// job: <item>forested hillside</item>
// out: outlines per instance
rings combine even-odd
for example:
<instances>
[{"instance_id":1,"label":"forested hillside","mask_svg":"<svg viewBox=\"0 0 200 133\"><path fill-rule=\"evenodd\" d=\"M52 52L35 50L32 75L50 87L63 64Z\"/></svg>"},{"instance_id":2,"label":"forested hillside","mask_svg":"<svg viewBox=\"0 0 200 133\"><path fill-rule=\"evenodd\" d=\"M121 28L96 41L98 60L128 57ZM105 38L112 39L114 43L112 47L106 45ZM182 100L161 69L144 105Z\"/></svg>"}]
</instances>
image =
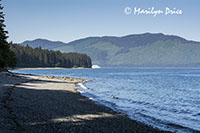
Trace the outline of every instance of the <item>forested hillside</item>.
<instances>
[{"instance_id":1,"label":"forested hillside","mask_svg":"<svg viewBox=\"0 0 200 133\"><path fill-rule=\"evenodd\" d=\"M10 45L10 49L16 54L17 60L17 67L63 67L67 68L78 67L83 67L90 68L92 64L91 61L90 57L85 54L71 53L62 53L58 51L54 51L45 49L41 49L41 47L36 48L32 48L28 46L24 47L17 44L13 44L11 43Z\"/></svg>"},{"instance_id":2,"label":"forested hillside","mask_svg":"<svg viewBox=\"0 0 200 133\"><path fill-rule=\"evenodd\" d=\"M59 42L55 42L44 40L43 42L41 39L22 43L24 45L30 44L29 46L33 47L38 45L42 47L42 48L46 48L51 49L51 46L57 46L56 48L54 47L53 50L58 50L62 52L72 52L85 53L91 57L93 64L102 66L107 67L200 67L200 42L190 41L185 39L178 36L170 35L165 35L160 33L156 34L148 33L143 34L137 34L120 37L107 36L101 37L91 37L85 38L64 44Z\"/></svg>"}]
</instances>

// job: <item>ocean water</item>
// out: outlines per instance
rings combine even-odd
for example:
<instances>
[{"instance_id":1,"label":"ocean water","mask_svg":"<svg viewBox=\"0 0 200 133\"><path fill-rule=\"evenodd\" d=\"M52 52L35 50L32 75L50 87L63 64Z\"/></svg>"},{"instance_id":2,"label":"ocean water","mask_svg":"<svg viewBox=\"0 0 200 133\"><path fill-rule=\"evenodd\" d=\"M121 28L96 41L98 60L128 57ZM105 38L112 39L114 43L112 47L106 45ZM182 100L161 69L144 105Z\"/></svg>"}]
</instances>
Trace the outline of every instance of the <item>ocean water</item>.
<instances>
[{"instance_id":1,"label":"ocean water","mask_svg":"<svg viewBox=\"0 0 200 133\"><path fill-rule=\"evenodd\" d=\"M99 69L75 69L43 70L14 70L13 72L23 73L28 74L45 75L66 76L66 77L83 78L89 80L89 81L83 84L79 84L80 86L79 88L82 94L94 100L95 102L106 105L116 111L128 114L130 118L144 123L160 129L162 130L176 132L187 132L200 131L200 69L142 69L120 68L101 68Z\"/></svg>"}]
</instances>

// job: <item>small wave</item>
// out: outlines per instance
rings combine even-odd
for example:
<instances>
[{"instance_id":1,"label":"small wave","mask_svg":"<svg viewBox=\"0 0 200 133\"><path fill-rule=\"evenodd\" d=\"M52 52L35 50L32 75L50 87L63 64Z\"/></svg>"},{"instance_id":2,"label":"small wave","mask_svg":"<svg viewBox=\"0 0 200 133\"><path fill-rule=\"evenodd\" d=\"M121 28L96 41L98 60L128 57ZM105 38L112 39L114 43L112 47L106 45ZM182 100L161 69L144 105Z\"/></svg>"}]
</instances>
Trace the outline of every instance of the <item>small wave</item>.
<instances>
[{"instance_id":1,"label":"small wave","mask_svg":"<svg viewBox=\"0 0 200 133\"><path fill-rule=\"evenodd\" d=\"M84 83L78 83L78 85L82 88L88 90L86 89L90 89L88 88L87 87L82 84Z\"/></svg>"},{"instance_id":2,"label":"small wave","mask_svg":"<svg viewBox=\"0 0 200 133\"><path fill-rule=\"evenodd\" d=\"M129 115L131 119L145 123L148 125L152 125L153 127L158 128L164 131L171 132L177 132L179 133L186 132L190 133L198 131L184 126L182 126L178 124L172 123L158 119L155 117L150 116L139 112L136 113L133 114L135 115ZM153 126L152 124L153 122Z\"/></svg>"},{"instance_id":3,"label":"small wave","mask_svg":"<svg viewBox=\"0 0 200 133\"><path fill-rule=\"evenodd\" d=\"M200 113L196 113L198 114L194 114L193 116L200 116Z\"/></svg>"},{"instance_id":4,"label":"small wave","mask_svg":"<svg viewBox=\"0 0 200 133\"><path fill-rule=\"evenodd\" d=\"M94 98L90 97L89 99L94 101Z\"/></svg>"},{"instance_id":5,"label":"small wave","mask_svg":"<svg viewBox=\"0 0 200 133\"><path fill-rule=\"evenodd\" d=\"M82 94L80 95L82 95L93 101L97 101L95 100L96 98L96 96L92 94L87 92L87 90L91 90L85 86L84 83L79 83L77 84L78 86L77 90Z\"/></svg>"},{"instance_id":6,"label":"small wave","mask_svg":"<svg viewBox=\"0 0 200 133\"><path fill-rule=\"evenodd\" d=\"M115 99L119 99L119 97L115 96L112 95L111 98Z\"/></svg>"},{"instance_id":7,"label":"small wave","mask_svg":"<svg viewBox=\"0 0 200 133\"><path fill-rule=\"evenodd\" d=\"M196 130L186 127L173 123L166 123L166 125L172 128L173 130L174 128L174 132L178 132L176 131L183 132L189 132L187 133L192 132L190 133L194 132L198 132Z\"/></svg>"},{"instance_id":8,"label":"small wave","mask_svg":"<svg viewBox=\"0 0 200 133\"><path fill-rule=\"evenodd\" d=\"M82 94L83 93L85 93L83 91L79 90L77 90L78 92Z\"/></svg>"}]
</instances>

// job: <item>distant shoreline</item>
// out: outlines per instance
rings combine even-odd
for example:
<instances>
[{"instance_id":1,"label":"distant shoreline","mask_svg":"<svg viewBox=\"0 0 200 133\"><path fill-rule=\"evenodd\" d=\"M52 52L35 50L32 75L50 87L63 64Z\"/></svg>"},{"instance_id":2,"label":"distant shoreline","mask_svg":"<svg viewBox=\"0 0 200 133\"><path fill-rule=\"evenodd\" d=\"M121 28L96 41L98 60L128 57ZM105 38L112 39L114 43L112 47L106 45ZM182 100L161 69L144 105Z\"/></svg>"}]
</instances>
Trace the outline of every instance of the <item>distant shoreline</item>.
<instances>
[{"instance_id":1,"label":"distant shoreline","mask_svg":"<svg viewBox=\"0 0 200 133\"><path fill-rule=\"evenodd\" d=\"M89 69L87 68L79 67L75 68L71 68L57 67L25 67L23 68L15 68L12 70L35 70L48 69L46 70L51 69Z\"/></svg>"},{"instance_id":2,"label":"distant shoreline","mask_svg":"<svg viewBox=\"0 0 200 133\"><path fill-rule=\"evenodd\" d=\"M169 69L170 70L174 69L176 70L180 69L181 70L185 69L188 70L192 69L190 70L195 69L200 69L200 67L101 67L103 68L107 69L106 68L110 69L108 68L117 69L121 68L128 69L134 69L138 70L136 69L141 70L141 69L148 70L160 69L163 70L161 69L165 70ZM26 68L15 68L10 70L54 70L69 69L96 69L94 68L84 68L82 67L72 68L56 67L26 67L28 68L24 67Z\"/></svg>"}]
</instances>

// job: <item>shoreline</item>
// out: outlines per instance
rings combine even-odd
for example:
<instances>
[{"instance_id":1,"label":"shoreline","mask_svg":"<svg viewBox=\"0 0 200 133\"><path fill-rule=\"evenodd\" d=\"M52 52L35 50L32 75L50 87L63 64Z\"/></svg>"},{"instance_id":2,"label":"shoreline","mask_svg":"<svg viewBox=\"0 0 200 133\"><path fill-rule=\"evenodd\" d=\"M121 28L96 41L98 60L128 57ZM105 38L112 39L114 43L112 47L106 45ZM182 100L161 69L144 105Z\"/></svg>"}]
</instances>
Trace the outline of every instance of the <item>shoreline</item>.
<instances>
[{"instance_id":1,"label":"shoreline","mask_svg":"<svg viewBox=\"0 0 200 133\"><path fill-rule=\"evenodd\" d=\"M44 131L50 131L50 132L54 131L85 132L160 132L160 131L144 124L131 119L125 114L120 113L116 112L109 108L103 105L98 104L88 98L84 96L75 88L77 83L81 83L87 81L83 79L78 79L66 77L44 76L29 75L9 73L1 75L0 85L4 87L0 90L5 92L0 94L0 98L5 100L5 106L1 107L6 115L16 116L12 119L8 120L5 119L5 121L10 121L14 123L11 127L16 131ZM5 94L11 97L11 100L5 99ZM9 82L10 86L6 86L11 89L6 89L5 84L9 84L6 82ZM6 128L6 130L10 131L9 126ZM2 80L4 79L9 79L8 81Z\"/></svg>"},{"instance_id":2,"label":"shoreline","mask_svg":"<svg viewBox=\"0 0 200 133\"><path fill-rule=\"evenodd\" d=\"M166 70L196 70L200 69L200 67L101 67L105 69L111 69L109 68L116 69L121 68L128 69L143 70L159 70L157 69L163 70L161 69ZM72 68L56 67L30 67L30 68L28 67L26 68L15 68L10 70L51 70L49 69L54 70L69 69L98 69L96 68L84 68L82 67Z\"/></svg>"},{"instance_id":3,"label":"shoreline","mask_svg":"<svg viewBox=\"0 0 200 133\"><path fill-rule=\"evenodd\" d=\"M89 69L87 68L79 67L75 68L71 68L57 67L26 67L22 68L15 68L11 70L42 70L43 68L43 70L56 69L54 70L61 69Z\"/></svg>"}]
</instances>

